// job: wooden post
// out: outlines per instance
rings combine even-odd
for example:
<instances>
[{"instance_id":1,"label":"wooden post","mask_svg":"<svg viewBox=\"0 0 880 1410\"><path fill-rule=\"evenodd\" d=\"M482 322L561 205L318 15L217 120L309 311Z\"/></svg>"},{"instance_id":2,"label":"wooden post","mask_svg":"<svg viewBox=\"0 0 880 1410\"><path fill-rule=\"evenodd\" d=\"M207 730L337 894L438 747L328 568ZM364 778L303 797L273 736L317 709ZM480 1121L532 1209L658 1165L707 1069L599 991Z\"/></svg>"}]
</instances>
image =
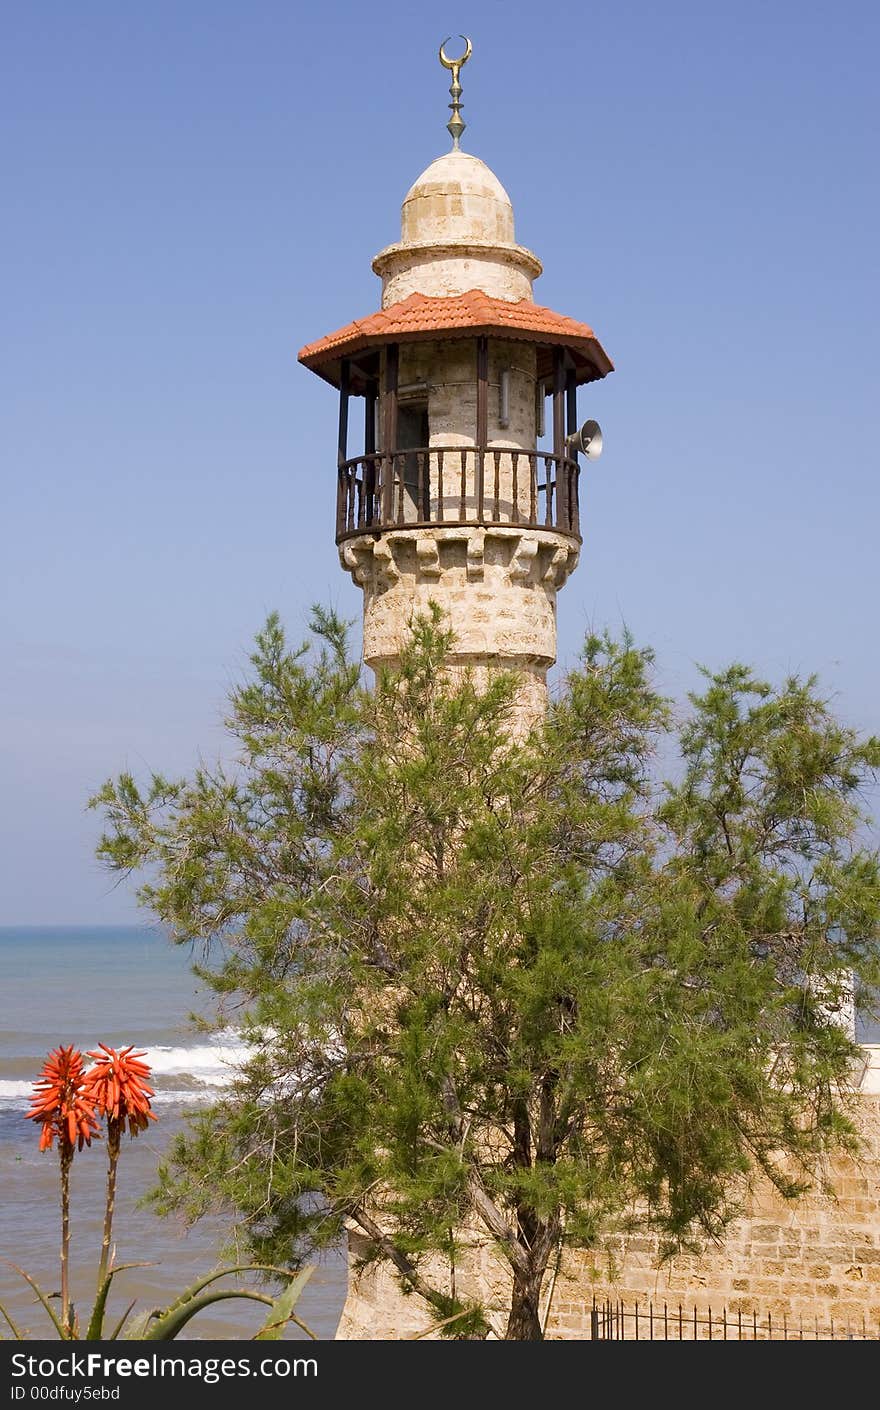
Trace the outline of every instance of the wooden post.
<instances>
[{"instance_id":1,"label":"wooden post","mask_svg":"<svg viewBox=\"0 0 880 1410\"><path fill-rule=\"evenodd\" d=\"M557 500L555 521L558 525L561 521L560 508L560 498L564 477L562 462L565 455L565 387L564 348L557 346L554 350L553 423L553 454L555 458ZM547 513L545 517L548 524L554 521L551 513L552 491L550 480L547 476Z\"/></svg>"},{"instance_id":2,"label":"wooden post","mask_svg":"<svg viewBox=\"0 0 880 1410\"><path fill-rule=\"evenodd\" d=\"M484 516L484 459L488 438L488 337L482 336L477 339L477 395L476 440L477 446L475 476L476 516L481 522Z\"/></svg>"},{"instance_id":3,"label":"wooden post","mask_svg":"<svg viewBox=\"0 0 880 1410\"><path fill-rule=\"evenodd\" d=\"M577 488L575 471L567 465L560 468L560 482L557 501L558 511L557 517L558 527L572 531L576 504ZM572 436L577 430L577 393L576 374L574 368L570 366L566 369L565 382L566 420L566 436ZM577 453L565 446L564 454L573 465L577 466Z\"/></svg>"},{"instance_id":4,"label":"wooden post","mask_svg":"<svg viewBox=\"0 0 880 1410\"><path fill-rule=\"evenodd\" d=\"M340 394L338 428L338 465L343 465L347 459L347 446L350 382L350 360L342 358L340 368Z\"/></svg>"},{"instance_id":5,"label":"wooden post","mask_svg":"<svg viewBox=\"0 0 880 1410\"><path fill-rule=\"evenodd\" d=\"M393 477L394 455L397 448L398 395L399 346L395 342L386 346L386 365L383 434L383 465L382 521L390 524L393 514Z\"/></svg>"},{"instance_id":6,"label":"wooden post","mask_svg":"<svg viewBox=\"0 0 880 1410\"><path fill-rule=\"evenodd\" d=\"M344 468L347 457L347 441L350 381L350 361L342 358L340 368L340 392L338 425L337 484L337 534L343 534L350 526L348 520L348 473Z\"/></svg>"},{"instance_id":7,"label":"wooden post","mask_svg":"<svg viewBox=\"0 0 880 1410\"><path fill-rule=\"evenodd\" d=\"M378 507L375 502L376 492L376 463L374 458L376 449L376 408L378 397L378 384L372 381L367 384L365 396L364 450L365 458L364 466L365 522L370 526L378 517Z\"/></svg>"}]
</instances>

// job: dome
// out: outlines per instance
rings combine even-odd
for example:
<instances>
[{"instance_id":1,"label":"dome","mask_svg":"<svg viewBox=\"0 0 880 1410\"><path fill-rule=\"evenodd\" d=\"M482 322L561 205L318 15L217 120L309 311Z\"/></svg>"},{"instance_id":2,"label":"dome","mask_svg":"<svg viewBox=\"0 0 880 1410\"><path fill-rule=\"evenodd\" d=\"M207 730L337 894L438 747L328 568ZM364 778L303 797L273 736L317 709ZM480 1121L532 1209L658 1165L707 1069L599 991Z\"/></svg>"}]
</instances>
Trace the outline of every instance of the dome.
<instances>
[{"instance_id":1,"label":"dome","mask_svg":"<svg viewBox=\"0 0 880 1410\"><path fill-rule=\"evenodd\" d=\"M437 245L462 242L504 246L514 244L514 217L510 198L498 179L485 163L471 154L453 150L436 159L419 177L407 193L402 206L401 243L408 245Z\"/></svg>"},{"instance_id":2,"label":"dome","mask_svg":"<svg viewBox=\"0 0 880 1410\"><path fill-rule=\"evenodd\" d=\"M433 161L410 188L402 203L401 240L376 254L371 267L383 280L382 305L385 309L417 292L428 296L453 297L474 289L510 301L532 298L532 282L541 272L541 263L534 254L515 243L513 209L507 193L487 164L469 153L453 150Z\"/></svg>"}]
</instances>

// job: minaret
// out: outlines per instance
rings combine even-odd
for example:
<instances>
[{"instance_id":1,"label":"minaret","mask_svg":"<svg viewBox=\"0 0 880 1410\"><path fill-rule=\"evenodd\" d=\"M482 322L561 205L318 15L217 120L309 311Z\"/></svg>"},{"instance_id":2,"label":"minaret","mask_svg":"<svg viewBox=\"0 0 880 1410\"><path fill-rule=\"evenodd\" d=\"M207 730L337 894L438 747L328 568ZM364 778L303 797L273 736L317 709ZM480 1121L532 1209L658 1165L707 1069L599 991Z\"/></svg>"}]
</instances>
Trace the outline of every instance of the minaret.
<instances>
[{"instance_id":1,"label":"minaret","mask_svg":"<svg viewBox=\"0 0 880 1410\"><path fill-rule=\"evenodd\" d=\"M364 591L363 658L373 669L395 662L413 617L434 601L443 609L455 634L454 661L480 674L497 667L520 673L524 722L546 707L546 671L556 658L556 595L578 563L581 541L576 388L605 376L613 366L590 327L534 303L532 285L543 269L537 256L515 242L512 203L497 177L481 160L459 149L462 130L459 71L472 49L469 40L463 58L450 61L441 45L440 60L452 73L452 150L431 163L409 190L402 205L401 239L376 255L371 266L382 281L382 308L303 348L298 359L340 391L336 536L341 562ZM353 456L349 444L352 398L363 398L363 450ZM546 415L553 449L538 449Z\"/></svg>"}]
</instances>

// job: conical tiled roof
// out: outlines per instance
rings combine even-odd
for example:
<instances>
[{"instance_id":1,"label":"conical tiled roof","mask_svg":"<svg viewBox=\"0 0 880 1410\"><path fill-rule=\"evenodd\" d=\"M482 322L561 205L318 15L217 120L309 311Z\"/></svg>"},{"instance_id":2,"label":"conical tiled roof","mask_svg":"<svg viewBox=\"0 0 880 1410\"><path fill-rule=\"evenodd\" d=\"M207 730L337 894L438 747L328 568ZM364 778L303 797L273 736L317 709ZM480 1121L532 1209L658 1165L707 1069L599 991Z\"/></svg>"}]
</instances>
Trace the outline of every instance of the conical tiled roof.
<instances>
[{"instance_id":1,"label":"conical tiled roof","mask_svg":"<svg viewBox=\"0 0 880 1410\"><path fill-rule=\"evenodd\" d=\"M598 380L614 368L590 326L524 299L515 302L493 297L476 288L456 296L430 296L418 293L350 324L301 349L297 360L335 385L339 383L339 361L344 357L351 358L369 348L387 343L429 339L433 340L483 334L535 343L546 347L565 346L573 353L579 383ZM539 365L539 376L550 375L549 359L546 370Z\"/></svg>"}]
</instances>

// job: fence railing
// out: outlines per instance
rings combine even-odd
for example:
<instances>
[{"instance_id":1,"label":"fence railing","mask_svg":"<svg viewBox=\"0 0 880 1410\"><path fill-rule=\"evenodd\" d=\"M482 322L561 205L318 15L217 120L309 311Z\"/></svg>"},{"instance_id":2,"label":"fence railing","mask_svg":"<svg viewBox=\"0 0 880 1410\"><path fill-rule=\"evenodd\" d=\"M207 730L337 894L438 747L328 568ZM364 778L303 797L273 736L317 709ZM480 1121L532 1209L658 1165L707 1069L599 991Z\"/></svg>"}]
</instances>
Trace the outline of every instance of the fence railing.
<instances>
[{"instance_id":1,"label":"fence railing","mask_svg":"<svg viewBox=\"0 0 880 1410\"><path fill-rule=\"evenodd\" d=\"M337 542L355 534L392 529L465 523L543 527L580 539L577 460L519 448L433 447L364 455L342 463L338 469Z\"/></svg>"},{"instance_id":2,"label":"fence railing","mask_svg":"<svg viewBox=\"0 0 880 1410\"><path fill-rule=\"evenodd\" d=\"M627 1303L622 1300L594 1300L590 1317L589 1340L790 1340L813 1341L842 1340L880 1340L880 1323L869 1323L865 1317L858 1321L835 1322L834 1318L820 1324L819 1318L757 1311L699 1309L695 1306L686 1308L681 1304Z\"/></svg>"}]
</instances>

